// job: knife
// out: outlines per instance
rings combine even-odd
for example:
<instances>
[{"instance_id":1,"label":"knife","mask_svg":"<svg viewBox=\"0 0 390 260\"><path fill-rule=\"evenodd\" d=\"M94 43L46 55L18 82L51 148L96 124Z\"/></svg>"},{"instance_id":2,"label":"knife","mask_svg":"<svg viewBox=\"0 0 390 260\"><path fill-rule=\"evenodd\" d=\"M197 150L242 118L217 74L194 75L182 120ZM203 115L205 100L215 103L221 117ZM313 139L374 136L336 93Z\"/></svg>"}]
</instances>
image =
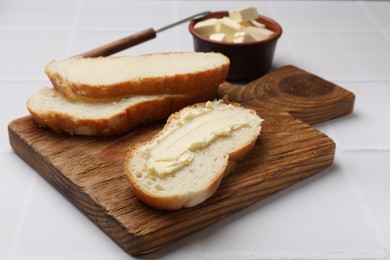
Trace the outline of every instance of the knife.
<instances>
[{"instance_id":1,"label":"knife","mask_svg":"<svg viewBox=\"0 0 390 260\"><path fill-rule=\"evenodd\" d=\"M141 43L152 39L156 37L157 33L164 31L178 25L193 19L198 19L204 17L210 13L210 11L205 11L188 17L176 22L155 30L153 28L149 28L144 30L112 42L106 44L102 46L80 54L79 54L74 57L91 57L108 56L112 54L116 53L133 46L137 45Z\"/></svg>"}]
</instances>

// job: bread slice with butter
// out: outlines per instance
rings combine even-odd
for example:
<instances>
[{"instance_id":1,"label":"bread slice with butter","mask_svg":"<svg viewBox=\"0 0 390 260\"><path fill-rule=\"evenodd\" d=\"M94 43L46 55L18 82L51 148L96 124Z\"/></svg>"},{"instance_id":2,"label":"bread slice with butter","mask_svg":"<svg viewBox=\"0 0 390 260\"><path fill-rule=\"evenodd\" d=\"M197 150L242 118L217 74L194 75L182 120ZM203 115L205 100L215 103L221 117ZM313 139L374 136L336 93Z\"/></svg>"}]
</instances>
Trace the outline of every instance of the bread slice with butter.
<instances>
[{"instance_id":1,"label":"bread slice with butter","mask_svg":"<svg viewBox=\"0 0 390 260\"><path fill-rule=\"evenodd\" d=\"M70 134L85 135L113 135L123 133L140 124L167 118L174 112L186 106L199 102L209 100L215 98L215 90L211 88L202 90L195 94L191 95L139 95L113 101L91 102L87 102L67 99L53 88L45 88L41 89L30 97L27 102L27 107L33 119L41 126L49 127L56 132L66 132Z\"/></svg>"},{"instance_id":2,"label":"bread slice with butter","mask_svg":"<svg viewBox=\"0 0 390 260\"><path fill-rule=\"evenodd\" d=\"M52 61L46 66L45 71L55 88L63 95L70 99L88 101L88 102L118 99L136 95L156 95L160 94L181 95L189 95L207 89L217 89L218 85L224 81L228 72L230 63L227 57L219 53L181 52L173 52L171 53L159 53L135 56L86 58L78 57L60 61Z\"/></svg>"},{"instance_id":3,"label":"bread slice with butter","mask_svg":"<svg viewBox=\"0 0 390 260\"><path fill-rule=\"evenodd\" d=\"M230 104L223 101L209 101L187 107L170 116L164 128L155 136L151 140L133 147L128 153L124 168L134 194L142 201L152 207L165 210L175 210L194 206L206 200L215 193L223 177L233 169L234 165L251 151L260 133L262 120L254 110L248 109L236 104Z\"/></svg>"}]
</instances>

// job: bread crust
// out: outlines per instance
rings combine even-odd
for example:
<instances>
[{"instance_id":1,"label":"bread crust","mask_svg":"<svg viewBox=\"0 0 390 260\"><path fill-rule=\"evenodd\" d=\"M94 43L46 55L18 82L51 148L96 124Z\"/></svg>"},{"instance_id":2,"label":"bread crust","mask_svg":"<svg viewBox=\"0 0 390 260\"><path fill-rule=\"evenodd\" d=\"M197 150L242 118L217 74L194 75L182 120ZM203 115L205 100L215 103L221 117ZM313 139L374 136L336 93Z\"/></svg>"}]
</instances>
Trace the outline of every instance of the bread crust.
<instances>
[{"instance_id":1,"label":"bread crust","mask_svg":"<svg viewBox=\"0 0 390 260\"><path fill-rule=\"evenodd\" d=\"M226 63L215 68L197 72L184 74L179 74L168 76L142 78L135 80L114 84L97 86L73 82L65 78L59 73L50 69L52 64L57 61L52 61L45 67L45 71L53 85L61 94L70 99L86 101L90 102L123 98L134 95L178 94L192 95L209 88L215 88L226 79L229 68L230 62L226 57ZM169 55L174 53L160 53L156 54L147 54L147 56L160 55ZM122 58L120 57L111 57L114 58Z\"/></svg>"},{"instance_id":2,"label":"bread crust","mask_svg":"<svg viewBox=\"0 0 390 260\"><path fill-rule=\"evenodd\" d=\"M194 206L204 201L213 195L218 188L224 176L226 176L233 171L235 165L252 151L256 143L258 135L256 136L242 146L228 154L221 159L225 160L221 168L211 181L209 182L207 186L195 193L189 194L185 196L177 195L161 195L152 193L142 187L137 180L130 168L131 159L138 150L145 145L152 142L162 134L169 127L171 122L180 116L181 111L178 111L169 117L166 124L162 130L149 140L134 146L129 150L124 165L124 171L130 183L131 188L137 198L153 208L164 210L177 210ZM198 103L189 107L197 108L204 107L206 103ZM234 106L241 107L241 105L236 103L232 103ZM247 109L252 113L257 114L254 110Z\"/></svg>"},{"instance_id":3,"label":"bread crust","mask_svg":"<svg viewBox=\"0 0 390 260\"><path fill-rule=\"evenodd\" d=\"M166 118L171 114L188 105L198 102L209 100L215 98L215 92L212 88L194 96L184 95L167 95L159 99L149 100L139 103L131 105L119 113L107 118L93 119L80 119L66 113L57 113L49 111L43 113L36 110L30 103L30 99L27 103L27 107L32 117L40 126L49 127L56 133L65 132L70 134L85 135L89 136L94 135L102 136L107 135L115 135L123 133L141 124L160 120Z\"/></svg>"}]
</instances>

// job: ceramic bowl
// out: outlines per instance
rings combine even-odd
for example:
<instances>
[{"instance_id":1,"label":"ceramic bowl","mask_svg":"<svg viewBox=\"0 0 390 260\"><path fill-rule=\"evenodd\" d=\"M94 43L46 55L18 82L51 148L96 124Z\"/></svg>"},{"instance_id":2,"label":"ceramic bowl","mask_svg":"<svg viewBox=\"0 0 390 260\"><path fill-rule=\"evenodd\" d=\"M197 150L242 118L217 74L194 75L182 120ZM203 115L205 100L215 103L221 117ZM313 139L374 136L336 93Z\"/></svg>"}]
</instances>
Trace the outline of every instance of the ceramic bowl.
<instances>
[{"instance_id":1,"label":"ceramic bowl","mask_svg":"<svg viewBox=\"0 0 390 260\"><path fill-rule=\"evenodd\" d=\"M271 68L277 41L282 34L282 28L276 21L264 16L259 16L257 21L265 24L268 29L274 31L274 34L265 40L247 43L230 43L211 40L207 37L200 34L194 29L194 25L199 21L211 18L221 18L228 15L228 11L220 11L218 12L213 12L206 16L200 19L190 21L189 26L189 30L193 37L194 49L197 52L218 52L223 54L230 59L230 67L227 80L238 81L255 79L267 73Z\"/></svg>"}]
</instances>

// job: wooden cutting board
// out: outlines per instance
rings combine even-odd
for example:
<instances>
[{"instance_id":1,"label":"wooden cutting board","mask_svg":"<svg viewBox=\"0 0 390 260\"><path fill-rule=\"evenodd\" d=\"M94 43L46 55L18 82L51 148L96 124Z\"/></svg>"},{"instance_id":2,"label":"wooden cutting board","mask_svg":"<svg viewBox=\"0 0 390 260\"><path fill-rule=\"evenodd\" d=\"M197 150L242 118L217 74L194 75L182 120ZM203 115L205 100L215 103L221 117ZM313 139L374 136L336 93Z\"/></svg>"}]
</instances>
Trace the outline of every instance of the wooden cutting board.
<instances>
[{"instance_id":1,"label":"wooden cutting board","mask_svg":"<svg viewBox=\"0 0 390 260\"><path fill-rule=\"evenodd\" d=\"M335 143L324 134L313 128L311 124L322 122L351 113L354 105L354 94L323 79L292 66L284 66L245 86L236 86L226 83L220 85L219 96L228 95L231 101L238 102L257 111L260 116L265 119L262 132L253 151L248 158L238 164L234 172L225 178L217 192L208 200L193 208L170 212L156 210L146 206L135 198L123 173L123 162L128 149L134 144L148 139L162 128L162 122L140 127L123 135L112 137L84 137L53 133L49 129L39 128L29 116L18 119L9 124L9 138L14 151L63 194L125 250L129 253L137 255L153 251L165 245L205 227L253 203L316 173L332 164L335 151Z\"/></svg>"}]
</instances>

